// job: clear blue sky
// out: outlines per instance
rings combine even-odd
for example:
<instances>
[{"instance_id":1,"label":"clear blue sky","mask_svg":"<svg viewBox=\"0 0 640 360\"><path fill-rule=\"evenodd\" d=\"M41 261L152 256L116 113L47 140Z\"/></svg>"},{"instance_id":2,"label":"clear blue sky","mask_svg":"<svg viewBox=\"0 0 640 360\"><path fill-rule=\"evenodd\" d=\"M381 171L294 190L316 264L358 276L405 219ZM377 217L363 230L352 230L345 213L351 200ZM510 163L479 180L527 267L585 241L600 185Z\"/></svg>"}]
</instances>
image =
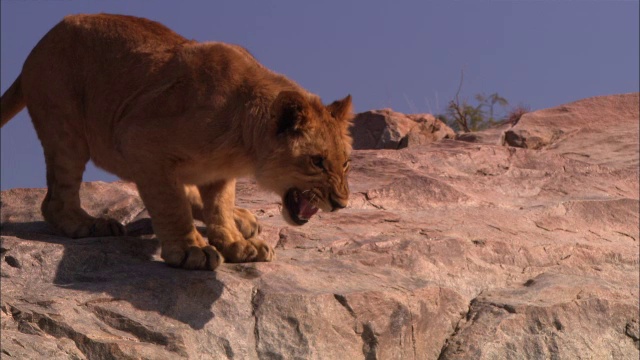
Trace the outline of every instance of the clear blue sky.
<instances>
[{"instance_id":1,"label":"clear blue sky","mask_svg":"<svg viewBox=\"0 0 640 360\"><path fill-rule=\"evenodd\" d=\"M474 94L497 92L514 104L525 104L536 110L596 95L635 92L639 91L639 1L612 0L482 1L427 0L417 1L153 1L122 1L2 0L1 5L1 88L3 93L17 76L28 53L48 30L67 14L107 12L141 16L162 22L185 37L201 41L212 40L235 43L245 46L266 66L293 79L328 102L352 93L356 112L387 107L403 112L442 112L457 90L461 69L465 74L462 96L472 100ZM42 150L27 114L25 110L1 130L1 188L45 187L45 170ZM116 179L90 165L84 177L85 181Z\"/></svg>"}]
</instances>

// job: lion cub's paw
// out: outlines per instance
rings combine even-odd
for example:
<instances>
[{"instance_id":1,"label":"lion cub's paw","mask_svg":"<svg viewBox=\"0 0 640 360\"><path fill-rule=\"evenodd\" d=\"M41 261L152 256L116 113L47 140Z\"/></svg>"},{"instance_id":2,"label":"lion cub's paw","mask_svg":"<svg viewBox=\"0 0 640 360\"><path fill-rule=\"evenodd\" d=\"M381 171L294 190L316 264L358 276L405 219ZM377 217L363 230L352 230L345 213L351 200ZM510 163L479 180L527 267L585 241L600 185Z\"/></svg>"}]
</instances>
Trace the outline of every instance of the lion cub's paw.
<instances>
[{"instance_id":1,"label":"lion cub's paw","mask_svg":"<svg viewBox=\"0 0 640 360\"><path fill-rule=\"evenodd\" d=\"M126 234L125 227L118 221L114 219L110 218L96 218L91 227L91 236L101 237L102 236L122 236Z\"/></svg>"},{"instance_id":2,"label":"lion cub's paw","mask_svg":"<svg viewBox=\"0 0 640 360\"><path fill-rule=\"evenodd\" d=\"M263 241L253 238L247 240L257 249L258 253L255 261L262 261L269 262L275 260L275 250L270 245Z\"/></svg>"},{"instance_id":3,"label":"lion cub's paw","mask_svg":"<svg viewBox=\"0 0 640 360\"><path fill-rule=\"evenodd\" d=\"M190 246L185 249L176 249L178 248L167 249L163 247L161 255L165 262L169 265L174 267L178 267L191 270L214 270L225 261L220 253L211 245L207 245L203 247L195 246Z\"/></svg>"},{"instance_id":4,"label":"lion cub's paw","mask_svg":"<svg viewBox=\"0 0 640 360\"><path fill-rule=\"evenodd\" d=\"M241 208L234 208L234 218L236 226L245 239L253 238L253 237L258 235L261 231L261 227L256 217L249 210Z\"/></svg>"},{"instance_id":5,"label":"lion cub's paw","mask_svg":"<svg viewBox=\"0 0 640 360\"><path fill-rule=\"evenodd\" d=\"M118 236L122 236L126 234L125 228L121 223L114 219L110 218L95 218L93 219L88 219L79 224L69 224L66 226L59 226L60 230L66 235L73 238L97 237Z\"/></svg>"},{"instance_id":6,"label":"lion cub's paw","mask_svg":"<svg viewBox=\"0 0 640 360\"><path fill-rule=\"evenodd\" d=\"M233 263L250 262L267 262L272 261L275 257L275 252L271 246L261 240L253 239L243 240L234 242L223 247L221 250L226 260Z\"/></svg>"},{"instance_id":7,"label":"lion cub's paw","mask_svg":"<svg viewBox=\"0 0 640 360\"><path fill-rule=\"evenodd\" d=\"M275 257L274 249L266 243L255 238L244 239L242 234L235 228L223 227L218 227L212 226L207 229L207 233L209 244L213 245L221 252L224 257L225 261L232 263L253 262L272 261Z\"/></svg>"}]
</instances>

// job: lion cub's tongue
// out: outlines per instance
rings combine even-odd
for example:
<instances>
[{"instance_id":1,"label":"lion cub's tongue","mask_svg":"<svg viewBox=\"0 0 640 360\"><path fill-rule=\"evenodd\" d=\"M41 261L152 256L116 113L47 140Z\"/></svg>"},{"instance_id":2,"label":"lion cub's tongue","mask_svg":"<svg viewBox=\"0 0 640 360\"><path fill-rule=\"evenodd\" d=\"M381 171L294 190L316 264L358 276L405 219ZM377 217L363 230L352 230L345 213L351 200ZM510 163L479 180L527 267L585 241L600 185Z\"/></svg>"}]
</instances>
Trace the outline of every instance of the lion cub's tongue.
<instances>
[{"instance_id":1,"label":"lion cub's tongue","mask_svg":"<svg viewBox=\"0 0 640 360\"><path fill-rule=\"evenodd\" d=\"M303 196L301 196L300 199L298 218L306 220L310 219L312 216L318 212L318 208L314 206Z\"/></svg>"}]
</instances>

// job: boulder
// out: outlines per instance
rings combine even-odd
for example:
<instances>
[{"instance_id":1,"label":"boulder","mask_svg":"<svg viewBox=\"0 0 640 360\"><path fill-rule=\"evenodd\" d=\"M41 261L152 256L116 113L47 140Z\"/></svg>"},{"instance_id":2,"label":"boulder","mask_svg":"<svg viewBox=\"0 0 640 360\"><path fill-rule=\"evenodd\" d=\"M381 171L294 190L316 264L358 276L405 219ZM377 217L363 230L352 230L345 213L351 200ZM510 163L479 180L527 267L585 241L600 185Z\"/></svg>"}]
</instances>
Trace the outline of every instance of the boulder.
<instances>
[{"instance_id":1,"label":"boulder","mask_svg":"<svg viewBox=\"0 0 640 360\"><path fill-rule=\"evenodd\" d=\"M224 264L215 272L189 271L167 267L159 258L159 243L152 234L149 218L132 185L123 182L82 184L81 199L89 213L114 216L127 224L127 237L68 239L54 234L39 214L39 204L45 194L45 189L14 189L1 192L1 348L3 358L148 359L409 359L598 358L637 359L640 354L639 303L639 181L638 130L630 118L629 94L573 103L554 126L565 130L592 112L607 114L598 130L581 130L541 149L445 140L399 150L362 150L353 152L350 206L336 213L320 213L303 227L290 227L281 219L279 199L246 180L238 183L237 203L255 213L263 225L262 238L274 246L278 257L271 263Z\"/></svg>"},{"instance_id":2,"label":"boulder","mask_svg":"<svg viewBox=\"0 0 640 360\"><path fill-rule=\"evenodd\" d=\"M383 109L360 113L355 116L351 130L353 141L353 148L358 150L365 149L398 149L425 144L447 138L452 139L456 133L444 123L430 114L402 114L389 109Z\"/></svg>"}]
</instances>

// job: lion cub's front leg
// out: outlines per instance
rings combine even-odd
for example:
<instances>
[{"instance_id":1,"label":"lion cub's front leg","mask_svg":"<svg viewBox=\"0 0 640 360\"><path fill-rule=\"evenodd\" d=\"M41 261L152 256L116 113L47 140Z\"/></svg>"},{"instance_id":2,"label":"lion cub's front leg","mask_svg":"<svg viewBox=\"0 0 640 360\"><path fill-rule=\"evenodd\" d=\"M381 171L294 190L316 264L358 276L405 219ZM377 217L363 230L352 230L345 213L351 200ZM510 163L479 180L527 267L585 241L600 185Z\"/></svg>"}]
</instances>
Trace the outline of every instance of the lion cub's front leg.
<instances>
[{"instance_id":1,"label":"lion cub's front leg","mask_svg":"<svg viewBox=\"0 0 640 360\"><path fill-rule=\"evenodd\" d=\"M207 234L210 244L215 246L223 255L226 261L233 262L271 261L274 257L274 250L266 243L253 237L260 231L255 216L246 210L234 207L235 199L235 180L223 180L207 185L198 187L202 199L203 209L202 213L204 222L207 226Z\"/></svg>"},{"instance_id":2,"label":"lion cub's front leg","mask_svg":"<svg viewBox=\"0 0 640 360\"><path fill-rule=\"evenodd\" d=\"M234 207L234 219L236 226L245 239L250 239L260 234L261 228L257 219L249 210L237 207ZM197 187L193 185L186 185L185 190L192 207L192 213L194 218L203 222L205 222L203 211L204 205L199 191Z\"/></svg>"},{"instance_id":3,"label":"lion cub's front leg","mask_svg":"<svg viewBox=\"0 0 640 360\"><path fill-rule=\"evenodd\" d=\"M234 220L237 228L245 239L250 239L255 237L261 233L261 227L255 215L248 210L243 208L236 207L234 210Z\"/></svg>"},{"instance_id":4,"label":"lion cub's front leg","mask_svg":"<svg viewBox=\"0 0 640 360\"><path fill-rule=\"evenodd\" d=\"M215 270L224 260L221 254L203 238L194 226L189 202L185 193L184 188L173 181L162 180L160 176L155 176L152 181L137 182L138 190L151 216L154 232L161 242L161 256L169 265L188 269Z\"/></svg>"}]
</instances>

